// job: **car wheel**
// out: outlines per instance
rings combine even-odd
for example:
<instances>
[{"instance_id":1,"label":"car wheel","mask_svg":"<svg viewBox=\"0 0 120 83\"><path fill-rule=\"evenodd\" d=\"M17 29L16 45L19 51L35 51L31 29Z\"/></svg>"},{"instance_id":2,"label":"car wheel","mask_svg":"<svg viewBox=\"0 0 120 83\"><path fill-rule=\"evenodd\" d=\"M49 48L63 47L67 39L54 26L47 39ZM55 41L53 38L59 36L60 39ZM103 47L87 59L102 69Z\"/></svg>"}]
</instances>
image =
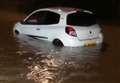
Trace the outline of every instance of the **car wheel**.
<instances>
[{"instance_id":1,"label":"car wheel","mask_svg":"<svg viewBox=\"0 0 120 83\"><path fill-rule=\"evenodd\" d=\"M19 31L17 30L15 30L15 34L18 35L19 33Z\"/></svg>"},{"instance_id":2,"label":"car wheel","mask_svg":"<svg viewBox=\"0 0 120 83\"><path fill-rule=\"evenodd\" d=\"M53 42L54 45L57 46L58 46L62 47L63 45L63 44L59 39L55 39Z\"/></svg>"}]
</instances>

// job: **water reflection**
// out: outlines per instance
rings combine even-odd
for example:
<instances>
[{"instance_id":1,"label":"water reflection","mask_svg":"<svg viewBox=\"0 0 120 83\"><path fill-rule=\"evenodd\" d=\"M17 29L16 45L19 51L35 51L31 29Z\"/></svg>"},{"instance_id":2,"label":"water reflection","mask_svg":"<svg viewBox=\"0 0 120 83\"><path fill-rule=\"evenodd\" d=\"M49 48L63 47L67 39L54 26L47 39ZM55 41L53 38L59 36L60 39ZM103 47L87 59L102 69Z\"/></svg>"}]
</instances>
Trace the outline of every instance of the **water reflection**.
<instances>
[{"instance_id":1,"label":"water reflection","mask_svg":"<svg viewBox=\"0 0 120 83\"><path fill-rule=\"evenodd\" d=\"M48 42L42 41L35 39L32 38L24 35L18 35L17 37L16 35L17 42L18 42L21 49L25 48L24 49L23 51L19 51L18 54L23 55L21 54L28 52L33 54L31 55L24 55L24 57L27 57L24 60L27 65L28 69L28 72L26 76L29 79L33 80L37 83L61 83L72 78L76 77L80 79L81 80L89 80L89 79L97 77L98 73L96 70L98 63L97 62L100 55L101 44L93 47L78 47L74 48L70 47L56 47L50 43Z\"/></svg>"}]
</instances>

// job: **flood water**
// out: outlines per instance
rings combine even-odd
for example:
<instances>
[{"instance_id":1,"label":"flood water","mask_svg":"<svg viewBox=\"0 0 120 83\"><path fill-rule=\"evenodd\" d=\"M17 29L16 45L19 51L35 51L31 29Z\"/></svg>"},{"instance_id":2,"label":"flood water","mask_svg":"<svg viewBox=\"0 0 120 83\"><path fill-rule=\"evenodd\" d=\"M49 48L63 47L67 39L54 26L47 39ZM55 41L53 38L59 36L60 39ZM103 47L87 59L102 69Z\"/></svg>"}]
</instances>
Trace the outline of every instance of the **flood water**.
<instances>
[{"instance_id":1,"label":"flood water","mask_svg":"<svg viewBox=\"0 0 120 83\"><path fill-rule=\"evenodd\" d=\"M101 24L103 29L104 39L105 44L102 47L101 45L90 47L79 47L75 48L65 47L56 47L51 44L51 43L34 39L31 38L24 35L14 36L12 30L15 22L21 19L23 19L24 15L17 13L13 11L5 11L5 10L1 12L0 17L0 23L1 27L0 34L0 83L120 83L120 36L120 25L115 22L102 22Z\"/></svg>"}]
</instances>

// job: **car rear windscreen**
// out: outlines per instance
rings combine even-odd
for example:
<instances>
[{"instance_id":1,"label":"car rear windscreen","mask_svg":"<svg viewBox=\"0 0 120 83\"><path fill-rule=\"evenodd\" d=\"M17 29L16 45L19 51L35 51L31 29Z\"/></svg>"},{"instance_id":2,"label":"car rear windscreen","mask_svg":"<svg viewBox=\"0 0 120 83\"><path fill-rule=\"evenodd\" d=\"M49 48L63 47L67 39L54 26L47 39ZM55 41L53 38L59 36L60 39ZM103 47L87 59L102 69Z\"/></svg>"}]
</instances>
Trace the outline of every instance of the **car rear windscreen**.
<instances>
[{"instance_id":1,"label":"car rear windscreen","mask_svg":"<svg viewBox=\"0 0 120 83\"><path fill-rule=\"evenodd\" d=\"M78 12L70 14L67 16L67 25L81 26L89 26L95 24L96 24L96 20L94 15L89 13L83 12Z\"/></svg>"}]
</instances>

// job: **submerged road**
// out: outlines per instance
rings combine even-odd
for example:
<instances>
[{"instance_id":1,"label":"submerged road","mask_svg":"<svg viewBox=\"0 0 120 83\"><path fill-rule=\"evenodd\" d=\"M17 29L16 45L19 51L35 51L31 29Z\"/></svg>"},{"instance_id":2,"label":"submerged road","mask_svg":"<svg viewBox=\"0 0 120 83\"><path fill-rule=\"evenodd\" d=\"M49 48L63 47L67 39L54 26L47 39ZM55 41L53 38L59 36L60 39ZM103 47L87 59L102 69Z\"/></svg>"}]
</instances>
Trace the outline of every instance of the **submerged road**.
<instances>
[{"instance_id":1,"label":"submerged road","mask_svg":"<svg viewBox=\"0 0 120 83\"><path fill-rule=\"evenodd\" d=\"M104 21L100 23L102 27L102 31L104 35L105 47L104 45L102 49L97 46L91 47L73 48L69 48L65 47L61 48L54 47L51 43L41 41L28 38L24 36L16 37L13 36L13 34L12 30L15 22L24 18L26 16L25 15L19 12L11 10L1 10L0 13L0 65L0 83L120 83L120 53L120 24L115 22L108 21Z\"/></svg>"}]
</instances>

